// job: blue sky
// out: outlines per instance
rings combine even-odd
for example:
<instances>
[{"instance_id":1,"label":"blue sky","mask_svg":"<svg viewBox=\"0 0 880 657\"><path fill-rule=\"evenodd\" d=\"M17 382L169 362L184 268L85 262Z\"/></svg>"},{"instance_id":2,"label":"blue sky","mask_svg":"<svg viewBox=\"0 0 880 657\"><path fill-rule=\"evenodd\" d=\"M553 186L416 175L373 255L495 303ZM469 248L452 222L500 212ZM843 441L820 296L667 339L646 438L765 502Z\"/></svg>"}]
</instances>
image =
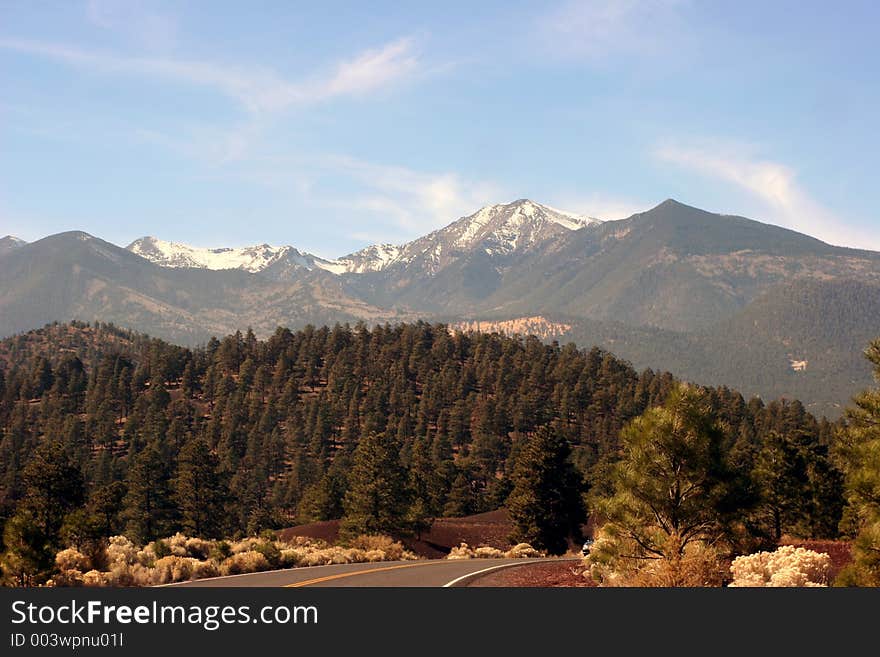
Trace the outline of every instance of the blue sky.
<instances>
[{"instance_id":1,"label":"blue sky","mask_svg":"<svg viewBox=\"0 0 880 657\"><path fill-rule=\"evenodd\" d=\"M876 154L880 152L878 6L875 2L749 2L662 0L400 3L72 1L0 1L0 231L32 240L63 230L80 229L121 245L146 234L202 246L287 243L326 256L342 255L372 242L402 242L437 228L486 204L524 198L606 219L622 218L671 197L713 211L742 215L804 231L832 243L880 249Z\"/></svg>"}]
</instances>

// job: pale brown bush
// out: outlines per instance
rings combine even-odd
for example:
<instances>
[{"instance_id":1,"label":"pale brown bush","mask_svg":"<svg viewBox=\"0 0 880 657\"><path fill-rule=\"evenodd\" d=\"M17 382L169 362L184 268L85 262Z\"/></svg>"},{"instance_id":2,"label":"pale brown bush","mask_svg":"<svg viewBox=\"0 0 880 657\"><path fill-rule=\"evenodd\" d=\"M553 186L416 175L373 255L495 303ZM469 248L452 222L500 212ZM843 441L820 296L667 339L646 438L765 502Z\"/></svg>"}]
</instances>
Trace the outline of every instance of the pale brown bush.
<instances>
[{"instance_id":1,"label":"pale brown bush","mask_svg":"<svg viewBox=\"0 0 880 657\"><path fill-rule=\"evenodd\" d=\"M118 564L132 564L137 561L138 549L126 536L116 536L110 537L108 541L108 546L105 551L108 564L112 566Z\"/></svg>"},{"instance_id":2,"label":"pale brown bush","mask_svg":"<svg viewBox=\"0 0 880 657\"><path fill-rule=\"evenodd\" d=\"M154 585L185 581L191 578L194 568L193 562L197 560L172 554L157 560L151 574L151 581Z\"/></svg>"},{"instance_id":3,"label":"pale brown bush","mask_svg":"<svg viewBox=\"0 0 880 657\"><path fill-rule=\"evenodd\" d=\"M74 570L82 572L89 570L91 566L89 559L76 548L68 548L57 553L55 560L55 564L59 571Z\"/></svg>"},{"instance_id":4,"label":"pale brown bush","mask_svg":"<svg viewBox=\"0 0 880 657\"><path fill-rule=\"evenodd\" d=\"M88 571L83 574L83 585L92 587L97 586L106 586L108 582L107 580L106 573L94 569Z\"/></svg>"},{"instance_id":5,"label":"pale brown bush","mask_svg":"<svg viewBox=\"0 0 880 657\"><path fill-rule=\"evenodd\" d=\"M463 542L458 546L451 548L450 552L446 555L446 559L452 560L469 559L474 558L476 552L471 548L469 547L467 543Z\"/></svg>"},{"instance_id":6,"label":"pale brown bush","mask_svg":"<svg viewBox=\"0 0 880 657\"><path fill-rule=\"evenodd\" d=\"M230 547L232 554L238 554L238 553L254 551L259 544L263 542L259 537L248 537L232 543L231 542Z\"/></svg>"},{"instance_id":7,"label":"pale brown bush","mask_svg":"<svg viewBox=\"0 0 880 657\"><path fill-rule=\"evenodd\" d=\"M673 538L667 538L670 557L663 557L643 551L630 537L618 531L616 526L608 524L597 530L589 555L583 561L585 567L584 576L605 587L714 587L722 585L725 571L723 563L715 550L698 542L687 544L680 554Z\"/></svg>"},{"instance_id":8,"label":"pale brown bush","mask_svg":"<svg viewBox=\"0 0 880 657\"><path fill-rule=\"evenodd\" d=\"M60 570L50 579L46 582L46 586L51 587L73 587L82 586L84 582L83 578L83 574L80 570L74 569Z\"/></svg>"},{"instance_id":9,"label":"pale brown bush","mask_svg":"<svg viewBox=\"0 0 880 657\"><path fill-rule=\"evenodd\" d=\"M201 561L193 559L191 579L200 579L220 576L220 571L218 565L213 560Z\"/></svg>"},{"instance_id":10,"label":"pale brown bush","mask_svg":"<svg viewBox=\"0 0 880 657\"><path fill-rule=\"evenodd\" d=\"M225 560L220 566L220 572L224 575L230 575L257 572L270 569L270 565L265 556L259 552L252 551L237 552Z\"/></svg>"},{"instance_id":11,"label":"pale brown bush","mask_svg":"<svg viewBox=\"0 0 880 657\"><path fill-rule=\"evenodd\" d=\"M369 562L379 562L385 560L385 553L380 550L370 550L364 553L365 560Z\"/></svg>"},{"instance_id":12,"label":"pale brown bush","mask_svg":"<svg viewBox=\"0 0 880 657\"><path fill-rule=\"evenodd\" d=\"M182 557L188 556L187 543L187 537L179 532L174 535L165 539L164 543L170 550L172 555Z\"/></svg>"},{"instance_id":13,"label":"pale brown bush","mask_svg":"<svg viewBox=\"0 0 880 657\"><path fill-rule=\"evenodd\" d=\"M292 548L281 548L280 565L281 568L291 568L299 566L303 557L299 550Z\"/></svg>"},{"instance_id":14,"label":"pale brown bush","mask_svg":"<svg viewBox=\"0 0 880 657\"><path fill-rule=\"evenodd\" d=\"M713 550L696 546L691 550L687 550L683 557L670 559L655 559L629 577L617 580L616 586L649 587L719 587L723 584L724 567Z\"/></svg>"},{"instance_id":15,"label":"pale brown bush","mask_svg":"<svg viewBox=\"0 0 880 657\"><path fill-rule=\"evenodd\" d=\"M504 556L508 558L536 558L544 556L541 552L537 550L527 543L519 543L506 552Z\"/></svg>"},{"instance_id":16,"label":"pale brown bush","mask_svg":"<svg viewBox=\"0 0 880 657\"><path fill-rule=\"evenodd\" d=\"M728 586L735 587L808 587L827 586L831 564L831 560L828 554L815 552L805 548L785 545L772 552L760 552L735 558L729 568L733 576L733 582Z\"/></svg>"},{"instance_id":17,"label":"pale brown bush","mask_svg":"<svg viewBox=\"0 0 880 657\"><path fill-rule=\"evenodd\" d=\"M502 558L506 556L505 552L497 548L489 546L479 546L474 551L475 558Z\"/></svg>"},{"instance_id":18,"label":"pale brown bush","mask_svg":"<svg viewBox=\"0 0 880 657\"><path fill-rule=\"evenodd\" d=\"M361 535L350 542L351 547L365 553L375 551L382 552L384 556L380 560L386 560L391 561L415 559L416 555L406 549L403 544L385 535Z\"/></svg>"},{"instance_id":19,"label":"pale brown bush","mask_svg":"<svg viewBox=\"0 0 880 657\"><path fill-rule=\"evenodd\" d=\"M223 575L255 572L274 568L416 559L416 555L409 551L400 543L386 536L364 536L356 538L350 547L334 546L318 539L294 537L287 541L280 541L267 536L245 538L230 545L226 542L187 537L180 533L154 541L140 549L124 536L111 537L103 553L96 556L96 563L106 563L108 571L91 570L89 558L71 547L57 554L57 571L52 583L59 586L148 586Z\"/></svg>"}]
</instances>

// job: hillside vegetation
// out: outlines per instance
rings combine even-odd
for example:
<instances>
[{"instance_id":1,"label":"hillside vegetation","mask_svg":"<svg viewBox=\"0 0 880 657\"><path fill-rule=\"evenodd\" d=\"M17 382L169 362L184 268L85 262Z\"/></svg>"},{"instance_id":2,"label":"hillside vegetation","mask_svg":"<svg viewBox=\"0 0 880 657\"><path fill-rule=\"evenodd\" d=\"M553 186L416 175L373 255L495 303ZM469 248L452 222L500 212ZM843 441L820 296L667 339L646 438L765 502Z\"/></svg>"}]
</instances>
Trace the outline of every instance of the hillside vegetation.
<instances>
[{"instance_id":1,"label":"hillside vegetation","mask_svg":"<svg viewBox=\"0 0 880 657\"><path fill-rule=\"evenodd\" d=\"M4 525L5 570L37 579L48 576L55 549L98 542L121 532L140 545L178 531L205 538L237 537L303 522L342 518L343 534L417 532L433 517L465 515L510 505L521 533L537 535L536 547L554 549L559 543L539 543L544 532L571 528L530 526L529 510L544 503L572 510L582 492L600 493L608 486L607 471L618 460L622 427L663 400L678 386L672 374L641 371L601 350L544 344L537 339L450 331L446 325L417 323L394 326L279 329L265 341L248 332L211 340L202 348L188 349L102 324L53 325L0 342L0 511ZM722 455L741 476L738 500L753 535L775 539L782 532L818 537L835 535L842 502L839 478L826 456L833 425L813 418L798 401L764 403L723 387L704 391L723 428ZM763 490L774 490L760 464L778 452L793 462L783 474L787 498L764 498ZM571 463L574 475L556 481L553 463Z\"/></svg>"}]
</instances>

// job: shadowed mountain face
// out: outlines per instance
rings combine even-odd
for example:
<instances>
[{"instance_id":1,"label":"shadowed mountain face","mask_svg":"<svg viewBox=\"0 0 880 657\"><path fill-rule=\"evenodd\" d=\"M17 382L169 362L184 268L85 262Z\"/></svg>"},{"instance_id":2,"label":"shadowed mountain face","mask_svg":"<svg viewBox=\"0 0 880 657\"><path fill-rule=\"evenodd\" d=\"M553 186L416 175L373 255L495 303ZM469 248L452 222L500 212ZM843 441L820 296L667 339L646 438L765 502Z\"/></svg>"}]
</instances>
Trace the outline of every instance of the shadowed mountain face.
<instances>
[{"instance_id":1,"label":"shadowed mountain face","mask_svg":"<svg viewBox=\"0 0 880 657\"><path fill-rule=\"evenodd\" d=\"M7 253L12 251L26 244L26 242L20 239L10 235L0 238L0 257Z\"/></svg>"},{"instance_id":2,"label":"shadowed mountain face","mask_svg":"<svg viewBox=\"0 0 880 657\"><path fill-rule=\"evenodd\" d=\"M268 334L276 327L364 320L369 323L421 318L492 327L542 326L545 339L574 340L581 348L599 344L641 366L665 369L700 383L731 385L748 394L798 396L815 411L834 415L855 391L870 383L870 371L859 355L869 339L880 333L880 253L835 247L793 231L735 216L712 214L671 200L621 221L601 222L522 200L488 207L405 245L377 245L335 260L325 260L289 247L254 247L206 250L149 238L123 249L83 233L64 233L29 244L0 239L0 336L68 319L110 321L188 345L250 326L259 334Z\"/></svg>"}]
</instances>

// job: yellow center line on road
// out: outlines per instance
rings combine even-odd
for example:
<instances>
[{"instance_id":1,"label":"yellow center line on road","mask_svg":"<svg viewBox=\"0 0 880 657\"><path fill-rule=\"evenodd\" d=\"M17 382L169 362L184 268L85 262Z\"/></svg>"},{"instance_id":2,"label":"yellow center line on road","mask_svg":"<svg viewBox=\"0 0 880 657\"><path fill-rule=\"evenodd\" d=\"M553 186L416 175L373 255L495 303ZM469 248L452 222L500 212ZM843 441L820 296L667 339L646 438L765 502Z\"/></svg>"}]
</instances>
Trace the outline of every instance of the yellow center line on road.
<instances>
[{"instance_id":1,"label":"yellow center line on road","mask_svg":"<svg viewBox=\"0 0 880 657\"><path fill-rule=\"evenodd\" d=\"M409 564L402 564L369 569L331 575L294 583L282 586L289 588L303 587L323 582L350 577L400 569L442 564L450 564L449 560L435 560Z\"/></svg>"}]
</instances>

